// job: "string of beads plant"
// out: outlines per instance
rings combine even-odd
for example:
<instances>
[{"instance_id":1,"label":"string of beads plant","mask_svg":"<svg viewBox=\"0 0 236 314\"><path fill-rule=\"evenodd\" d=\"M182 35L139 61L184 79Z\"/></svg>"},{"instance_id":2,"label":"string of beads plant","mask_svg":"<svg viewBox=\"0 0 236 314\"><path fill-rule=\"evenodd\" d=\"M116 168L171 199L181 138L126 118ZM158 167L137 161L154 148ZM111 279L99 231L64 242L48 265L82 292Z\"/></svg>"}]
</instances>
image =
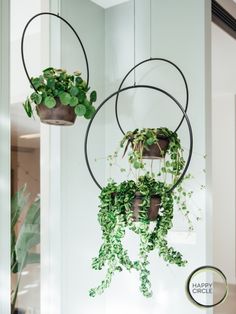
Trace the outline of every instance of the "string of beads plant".
<instances>
[{"instance_id":1,"label":"string of beads plant","mask_svg":"<svg viewBox=\"0 0 236 314\"><path fill-rule=\"evenodd\" d=\"M182 254L178 252L172 247L168 246L166 235L172 226L173 210L173 198L164 184L155 180L150 174L148 174L139 178L137 182L130 180L117 184L114 182L110 183L101 191L100 198L101 204L98 219L101 226L103 243L100 248L98 257L94 258L92 264L93 269L100 270L107 265L107 272L105 278L99 286L90 290L90 296L94 296L103 293L105 289L109 287L114 274L120 271L124 268L130 271L133 269L139 272L140 282L140 290L144 296L149 297L152 295L150 279L149 278L150 272L148 268L149 263L148 256L151 251L157 249L159 254L166 262L180 266L184 266L187 261L183 259ZM122 241L125 235L127 228L139 236L140 240L139 251L139 259L132 262L128 255L128 251L123 246ZM159 195L161 199L161 206L158 217L154 224L154 229L148 217L148 213L150 205L150 197L153 195ZM139 218L138 222L133 219L133 200L137 191L141 193L142 197L142 202L139 212Z\"/></svg>"},{"instance_id":2,"label":"string of beads plant","mask_svg":"<svg viewBox=\"0 0 236 314\"><path fill-rule=\"evenodd\" d=\"M151 251L156 250L158 255L164 259L167 263L174 264L178 266L185 266L187 262L180 253L168 244L166 237L173 224L174 207L177 203L183 207L185 206L180 197L173 193L169 193L170 188L178 179L185 164L182 147L177 134L165 128L157 129L144 129L126 133L120 144L124 156L129 148L128 160L130 165L136 172L142 170L145 174L136 176L135 180L126 180L118 184L112 180L102 190L100 196L100 209L98 214L98 218L102 231L102 238L103 242L101 246L97 257L93 259L92 266L94 270L100 270L104 267L108 268L104 279L99 286L90 290L90 296L95 296L103 293L105 289L109 287L115 273L125 269L129 271L133 270L139 272L140 284L140 290L145 297L152 297L148 256ZM127 249L124 248L123 242L127 230L134 232L139 239L139 249L138 258L132 261L129 256ZM159 155L156 159L161 159L163 164L158 173L146 170L146 165L144 159L155 159L148 152L152 149L152 145L156 146ZM118 157L118 150L108 159L112 166ZM171 183L166 180L167 173L172 177ZM178 188L178 193L186 194L185 192ZM166 141L165 145L160 141ZM168 154L169 160L165 159Z\"/></svg>"}]
</instances>

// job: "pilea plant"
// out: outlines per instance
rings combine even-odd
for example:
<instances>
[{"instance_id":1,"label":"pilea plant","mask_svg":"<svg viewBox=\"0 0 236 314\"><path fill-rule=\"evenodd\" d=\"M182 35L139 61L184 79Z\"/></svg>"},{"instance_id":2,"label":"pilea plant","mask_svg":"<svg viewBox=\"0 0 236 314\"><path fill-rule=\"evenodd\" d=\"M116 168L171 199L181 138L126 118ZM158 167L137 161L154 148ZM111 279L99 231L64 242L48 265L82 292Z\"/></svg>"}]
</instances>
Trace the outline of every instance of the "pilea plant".
<instances>
[{"instance_id":1,"label":"pilea plant","mask_svg":"<svg viewBox=\"0 0 236 314\"><path fill-rule=\"evenodd\" d=\"M102 189L100 196L100 210L98 215L98 219L101 226L103 243L100 248L98 256L93 259L92 266L95 270L100 270L107 265L107 272L105 278L99 286L90 290L90 297L103 293L105 289L109 287L113 276L115 272L120 271L124 268L130 271L133 269L139 272L140 282L140 290L144 296L149 297L152 295L148 266L149 265L148 256L151 251L156 250L161 257L167 262L180 266L184 266L186 262L183 258L181 253L177 252L173 247L169 247L166 238L168 231L172 226L173 211L174 203L172 194L168 192L169 186L162 182L158 182L150 173L139 177L137 181L129 180L123 182L119 184L112 182ZM127 229L129 229L139 236L140 241L139 248L139 256L138 260L133 261L129 258L127 250L123 247L122 240L124 237ZM150 207L150 200L153 195L157 195L161 198L161 203L158 216L153 226L148 218L148 211ZM139 222L134 221L133 205L134 197L137 192L141 194L142 200L139 211Z\"/></svg>"},{"instance_id":2,"label":"pilea plant","mask_svg":"<svg viewBox=\"0 0 236 314\"><path fill-rule=\"evenodd\" d=\"M39 105L45 105L47 108L52 109L57 105L58 101L63 105L68 106L73 108L74 112L77 116L83 116L87 119L90 119L93 115L95 111L95 107L93 105L97 98L97 94L96 91L92 91L88 96L89 88L86 82L82 78L80 72L74 72L74 74L69 74L64 70L50 67L45 69L40 76L31 79L33 85L36 90L27 98L23 105L26 112L29 117L33 116L34 106L38 114Z\"/></svg>"}]
</instances>

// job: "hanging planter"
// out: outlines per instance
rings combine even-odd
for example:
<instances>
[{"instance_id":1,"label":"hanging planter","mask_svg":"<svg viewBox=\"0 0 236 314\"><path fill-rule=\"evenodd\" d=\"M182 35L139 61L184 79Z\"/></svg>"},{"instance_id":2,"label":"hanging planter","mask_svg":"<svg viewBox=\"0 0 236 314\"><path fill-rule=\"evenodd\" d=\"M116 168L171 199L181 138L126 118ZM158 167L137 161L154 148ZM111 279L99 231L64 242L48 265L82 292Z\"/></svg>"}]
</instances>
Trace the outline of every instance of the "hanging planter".
<instances>
[{"instance_id":1,"label":"hanging planter","mask_svg":"<svg viewBox=\"0 0 236 314\"><path fill-rule=\"evenodd\" d=\"M125 154L130 144L134 153L133 159L136 160L135 156L139 156L141 160L144 159L155 159L164 158L168 149L170 140L170 136L174 133L165 128L155 129L150 129L147 128L143 129L137 129L132 132L130 131L126 133L121 143L122 148L126 144L125 150L124 154Z\"/></svg>"},{"instance_id":2,"label":"hanging planter","mask_svg":"<svg viewBox=\"0 0 236 314\"><path fill-rule=\"evenodd\" d=\"M92 91L88 96L89 87L88 89L86 82L81 78L81 74L76 71L73 75L69 74L64 70L51 68L46 68L40 76L32 79L32 83L36 90L27 99L23 105L26 112L29 117L32 117L34 108L35 107L36 111L40 118L41 122L54 125L73 125L77 116L83 116L87 119L90 119L93 115L95 111L95 107L93 105L97 98L96 92Z\"/></svg>"},{"instance_id":3,"label":"hanging planter","mask_svg":"<svg viewBox=\"0 0 236 314\"><path fill-rule=\"evenodd\" d=\"M23 105L26 112L29 117L33 117L34 109L39 116L42 123L54 125L64 125L66 126L73 125L77 116L82 116L87 119L91 119L95 111L95 108L93 104L97 98L96 90L89 93L89 68L87 56L84 47L80 38L75 30L68 21L56 14L48 12L43 12L32 17L27 23L22 34L21 45L21 53L23 65L26 75L34 91L26 100ZM43 15L47 15L55 17L67 24L78 40L83 52L86 64L87 76L86 80L81 77L81 73L77 71L72 74L69 73L65 70L50 67L44 70L40 76L34 78L30 78L26 65L24 55L24 40L26 31L30 23L36 18Z\"/></svg>"},{"instance_id":4,"label":"hanging planter","mask_svg":"<svg viewBox=\"0 0 236 314\"><path fill-rule=\"evenodd\" d=\"M142 129L137 129L134 131L128 131L123 138L120 145L123 149L125 147L123 156L125 155L130 145L132 151L129 155L129 162L133 164L134 168L143 168L144 164L143 159L157 159L164 158L167 153L170 157L170 163L166 165L170 167L173 174L178 175L182 168L183 162L182 150L178 136L176 132L173 132L167 128L146 128Z\"/></svg>"},{"instance_id":5,"label":"hanging planter","mask_svg":"<svg viewBox=\"0 0 236 314\"><path fill-rule=\"evenodd\" d=\"M181 192L185 199L185 192L181 186L182 181L188 168L191 158L193 146L193 140L191 124L184 109L178 101L171 95L167 92L157 87L146 85L135 85L120 89L109 96L100 104L88 125L85 138L85 157L87 166L90 174L96 185L101 189L98 219L102 232L102 238L103 242L99 250L98 256L93 259L92 266L94 270L100 270L107 265L106 274L100 285L90 290L89 294L93 297L103 293L105 289L109 287L114 274L124 269L138 271L140 280L140 290L144 296L148 297L152 296L151 283L149 278L150 272L148 268L149 263L148 259L150 252L156 250L158 253L166 262L180 266L184 266L187 262L183 257L181 253L168 245L167 235L173 224L172 222L174 206L182 206ZM99 111L112 97L116 96L125 91L137 88L142 88L154 90L164 94L174 101L182 113L187 123L190 139L190 146L188 158L185 163L182 154L182 150L180 141L176 132L172 132L166 128L152 129L138 129L133 132L127 132L121 142L121 145L124 149L124 155L130 145L131 151L129 158L130 166L138 172L142 169L146 174L137 177L136 180L128 180L118 183L113 180L103 188L96 179L90 166L87 147L89 132L93 121ZM151 171L146 171L144 162L143 151L153 144L158 146L160 138L167 141L165 152L164 151L164 146L160 147L161 158L168 153L170 160L164 161L164 165L160 170L161 174L155 174ZM123 244L123 240L127 230L132 231L138 237L139 243L138 259L132 261L129 256ZM161 182L159 176L163 174L171 174L173 182ZM178 187L177 194L173 191ZM117 152L113 155L117 158Z\"/></svg>"},{"instance_id":6,"label":"hanging planter","mask_svg":"<svg viewBox=\"0 0 236 314\"><path fill-rule=\"evenodd\" d=\"M150 195L149 199L147 200L149 204L149 205L146 209L147 219L150 221L156 221L157 219L161 203L161 197L158 195ZM145 200L143 193L137 192L136 191L131 209L133 212L133 213L132 217L134 221L139 221L143 208L143 204Z\"/></svg>"},{"instance_id":7,"label":"hanging planter","mask_svg":"<svg viewBox=\"0 0 236 314\"><path fill-rule=\"evenodd\" d=\"M90 290L90 296L95 296L103 293L105 289L109 287L114 274L125 269L129 271L133 270L139 272L140 284L140 290L145 297L149 297L152 295L150 279L149 280L150 272L148 269L149 262L148 257L151 251L158 250L160 255L166 262L180 266L184 266L187 262L182 255L167 243L166 236L172 225L174 203L172 194L168 193L168 187L152 178L150 175L140 176L137 182L131 180L123 182L119 184L114 183L110 183L102 189L100 196L100 209L98 215L98 219L101 226L103 242L99 250L98 257L94 258L92 264L93 269L100 270L106 265L108 266L105 278L99 286ZM124 246L122 240L124 239L127 229L135 233L139 240L139 258L133 261L129 258L128 253ZM159 203L160 199L155 198L155 207L158 203L160 213L155 219L154 225L150 226L150 208L154 207L150 204L153 200L151 195L160 195L161 199L161 204ZM138 204L138 211L136 203L137 197L136 191L141 191L142 198L142 202ZM157 215L156 208L154 215ZM137 214L138 216L138 225L137 222Z\"/></svg>"},{"instance_id":8,"label":"hanging planter","mask_svg":"<svg viewBox=\"0 0 236 314\"><path fill-rule=\"evenodd\" d=\"M74 109L69 106L66 106L62 104L59 98L55 99L56 103L53 108L48 108L45 104L41 104L37 105L36 109L37 113L40 118L41 122L46 124L61 125L69 125L74 124L76 117L76 115Z\"/></svg>"}]
</instances>

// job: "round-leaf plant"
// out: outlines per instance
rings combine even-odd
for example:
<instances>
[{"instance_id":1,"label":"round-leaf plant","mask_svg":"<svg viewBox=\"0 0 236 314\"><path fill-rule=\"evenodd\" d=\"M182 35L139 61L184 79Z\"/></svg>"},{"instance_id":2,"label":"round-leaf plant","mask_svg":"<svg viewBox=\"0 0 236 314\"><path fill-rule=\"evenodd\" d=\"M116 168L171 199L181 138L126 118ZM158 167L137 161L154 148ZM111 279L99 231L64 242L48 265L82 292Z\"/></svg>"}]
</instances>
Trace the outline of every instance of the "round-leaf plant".
<instances>
[{"instance_id":1,"label":"round-leaf plant","mask_svg":"<svg viewBox=\"0 0 236 314\"><path fill-rule=\"evenodd\" d=\"M174 201L172 193L168 193L169 186L162 182L158 182L151 174L147 174L139 177L137 181L129 180L118 184L112 182L102 189L100 196L100 210L98 216L99 222L101 226L103 243L100 248L98 256L93 259L92 266L95 270L100 270L105 266L108 268L104 279L99 286L90 290L90 296L95 296L103 293L105 289L109 287L114 274L124 269L139 271L140 285L140 290L145 297L151 297L152 293L151 288L151 284L149 278L150 272L148 268L149 263L148 258L150 252L156 249L158 253L166 262L180 266L184 266L186 262L183 258L181 253L177 252L173 247L169 247L166 238L168 231L172 226ZM127 251L124 247L122 241L125 235L127 229L133 231L139 238L139 258L133 262L129 257ZM161 203L158 217L153 226L148 218L148 210L150 206L150 200L152 195L157 195L161 198ZM135 222L133 218L133 203L135 195L138 191L141 194L142 198L139 214L139 221Z\"/></svg>"},{"instance_id":2,"label":"round-leaf plant","mask_svg":"<svg viewBox=\"0 0 236 314\"><path fill-rule=\"evenodd\" d=\"M76 115L79 116L83 116L87 119L91 119L95 112L95 108L93 105L97 98L97 94L96 91L93 91L88 95L89 89L86 82L82 78L80 72L75 72L72 74L67 73L66 71L61 69L56 69L51 67L44 70L43 71L42 75L31 79L33 85L36 90L29 96L23 104L25 110L28 116L31 117L33 116L33 107L35 106L37 112L37 106L41 104L45 105L48 108L55 108L58 99L62 105L73 107Z\"/></svg>"}]
</instances>

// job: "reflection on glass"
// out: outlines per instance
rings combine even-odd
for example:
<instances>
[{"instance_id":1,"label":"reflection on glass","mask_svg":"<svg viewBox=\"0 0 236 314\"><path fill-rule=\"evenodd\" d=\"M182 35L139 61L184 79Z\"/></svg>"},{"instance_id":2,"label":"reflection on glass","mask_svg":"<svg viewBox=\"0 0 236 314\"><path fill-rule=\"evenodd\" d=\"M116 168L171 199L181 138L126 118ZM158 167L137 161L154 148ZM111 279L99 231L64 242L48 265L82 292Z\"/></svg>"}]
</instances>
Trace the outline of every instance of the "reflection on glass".
<instances>
[{"instance_id":1,"label":"reflection on glass","mask_svg":"<svg viewBox=\"0 0 236 314\"><path fill-rule=\"evenodd\" d=\"M11 105L11 167L12 185L11 220L12 232L11 237L12 241L11 252L12 292L11 298L12 306L12 313L39 313L40 307L40 201L39 197L40 187L40 160L39 123L35 121L34 127L30 126L27 117L24 117L24 113L20 104ZM28 138L27 134L38 134L37 136Z\"/></svg>"},{"instance_id":2,"label":"reflection on glass","mask_svg":"<svg viewBox=\"0 0 236 314\"><path fill-rule=\"evenodd\" d=\"M21 58L20 44L23 30L28 20L34 15L45 9L46 0L21 0L23 1L11 0L11 106L10 110L11 114L11 192L12 196L11 209L11 268L12 278L11 295L12 313L36 314L40 314L40 124L37 115L33 119L28 118L22 105L26 98L32 91L23 69ZM44 25L40 19L33 23L25 37L25 56L30 76L34 76L40 74L46 52L43 50L45 39L42 35L42 29Z\"/></svg>"}]
</instances>

